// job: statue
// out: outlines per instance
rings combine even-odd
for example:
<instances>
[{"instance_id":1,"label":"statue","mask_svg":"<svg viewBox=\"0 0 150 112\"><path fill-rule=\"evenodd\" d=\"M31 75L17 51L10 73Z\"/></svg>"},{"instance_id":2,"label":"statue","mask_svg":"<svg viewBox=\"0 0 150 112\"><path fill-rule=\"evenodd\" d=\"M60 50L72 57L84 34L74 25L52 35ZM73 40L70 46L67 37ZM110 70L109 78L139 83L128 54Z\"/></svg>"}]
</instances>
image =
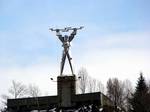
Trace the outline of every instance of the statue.
<instances>
[{"instance_id":1,"label":"statue","mask_svg":"<svg viewBox=\"0 0 150 112\"><path fill-rule=\"evenodd\" d=\"M77 30L79 30L83 28L84 27L75 28L67 27L63 29L56 29L50 28L51 31L56 31L56 35L62 43L62 47L65 48L63 50L61 63L60 70L60 76L62 76L63 71L66 58L67 56L68 59L72 74L73 76L74 74L72 64L71 62L72 58L71 58L69 53L70 43L74 38L77 32ZM69 32L67 31L72 30L72 32L69 36L67 35L61 36L63 35L59 32Z\"/></svg>"}]
</instances>

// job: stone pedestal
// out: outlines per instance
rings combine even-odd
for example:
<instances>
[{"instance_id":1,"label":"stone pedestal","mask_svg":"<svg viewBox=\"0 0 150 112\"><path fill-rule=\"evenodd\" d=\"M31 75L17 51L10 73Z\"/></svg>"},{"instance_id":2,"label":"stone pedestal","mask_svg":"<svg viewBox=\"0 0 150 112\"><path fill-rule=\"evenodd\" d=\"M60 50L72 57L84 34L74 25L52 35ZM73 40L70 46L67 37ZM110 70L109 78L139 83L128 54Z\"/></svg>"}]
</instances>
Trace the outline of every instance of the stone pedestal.
<instances>
[{"instance_id":1,"label":"stone pedestal","mask_svg":"<svg viewBox=\"0 0 150 112\"><path fill-rule=\"evenodd\" d=\"M58 99L59 104L57 105L61 108L68 108L73 106L74 104L72 102L72 97L75 95L76 91L76 86L75 81L76 83L75 79L76 80L75 76L58 76L57 79L57 85Z\"/></svg>"}]
</instances>

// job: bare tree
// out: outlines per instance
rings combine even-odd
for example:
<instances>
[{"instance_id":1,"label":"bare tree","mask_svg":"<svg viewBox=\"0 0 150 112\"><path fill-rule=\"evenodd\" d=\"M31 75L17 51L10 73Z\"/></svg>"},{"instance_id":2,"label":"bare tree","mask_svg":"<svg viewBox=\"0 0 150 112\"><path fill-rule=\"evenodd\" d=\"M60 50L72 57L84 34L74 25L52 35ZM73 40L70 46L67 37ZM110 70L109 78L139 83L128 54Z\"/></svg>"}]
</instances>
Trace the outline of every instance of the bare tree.
<instances>
[{"instance_id":1,"label":"bare tree","mask_svg":"<svg viewBox=\"0 0 150 112\"><path fill-rule=\"evenodd\" d=\"M9 96L4 94L2 94L1 97L1 101L2 105L6 106L7 104L7 99L9 99Z\"/></svg>"},{"instance_id":2,"label":"bare tree","mask_svg":"<svg viewBox=\"0 0 150 112\"><path fill-rule=\"evenodd\" d=\"M27 95L27 89L25 85L20 82L17 82L13 80L12 82L12 86L8 89L8 95L6 94L1 95L1 101L2 105L3 105L1 110L0 111L5 112L6 112L7 104L7 99L14 98L19 98Z\"/></svg>"},{"instance_id":3,"label":"bare tree","mask_svg":"<svg viewBox=\"0 0 150 112\"><path fill-rule=\"evenodd\" d=\"M79 82L78 80L78 85L80 92L81 93L85 93L87 88L88 78L88 74L86 69L85 68L81 68L78 73L78 75L80 78Z\"/></svg>"},{"instance_id":4,"label":"bare tree","mask_svg":"<svg viewBox=\"0 0 150 112\"><path fill-rule=\"evenodd\" d=\"M27 90L27 89L25 85L20 82L17 82L13 80L12 83L12 85L10 89L9 88L9 92L12 97L12 98L16 98L23 97L25 94L26 96Z\"/></svg>"},{"instance_id":5,"label":"bare tree","mask_svg":"<svg viewBox=\"0 0 150 112\"><path fill-rule=\"evenodd\" d=\"M104 92L104 88L103 84L99 81L89 76L86 69L85 68L81 68L78 73L78 75L80 78L80 80L78 82L78 87L80 91L80 93L91 92L89 93L94 92Z\"/></svg>"},{"instance_id":6,"label":"bare tree","mask_svg":"<svg viewBox=\"0 0 150 112\"><path fill-rule=\"evenodd\" d=\"M40 91L39 87L33 84L30 84L28 88L28 95L32 97L36 97L41 95L41 91Z\"/></svg>"},{"instance_id":7,"label":"bare tree","mask_svg":"<svg viewBox=\"0 0 150 112\"><path fill-rule=\"evenodd\" d=\"M131 81L127 79L128 80L124 80L123 82L124 86L124 94L123 99L124 103L123 101L124 105L123 106L126 111L128 112L130 108L130 105L128 100L130 99L128 98L131 98L133 91L133 89Z\"/></svg>"},{"instance_id":8,"label":"bare tree","mask_svg":"<svg viewBox=\"0 0 150 112\"><path fill-rule=\"evenodd\" d=\"M0 112L6 112L7 104L7 99L10 97L7 95L3 94L2 96L1 94L1 99L0 108Z\"/></svg>"},{"instance_id":9,"label":"bare tree","mask_svg":"<svg viewBox=\"0 0 150 112\"><path fill-rule=\"evenodd\" d=\"M103 84L99 81L97 79L97 83L96 88L97 86L96 90L97 92L101 92L104 93L104 88L105 88Z\"/></svg>"},{"instance_id":10,"label":"bare tree","mask_svg":"<svg viewBox=\"0 0 150 112\"><path fill-rule=\"evenodd\" d=\"M107 96L111 99L115 106L116 108L117 106L122 107L123 106L123 102L124 98L123 100L124 93L123 95L124 87L123 83L116 78L112 78L114 79L109 79L107 83Z\"/></svg>"},{"instance_id":11,"label":"bare tree","mask_svg":"<svg viewBox=\"0 0 150 112\"><path fill-rule=\"evenodd\" d=\"M88 85L87 89L88 87L88 92L104 92L104 86L100 81L93 78L89 77L88 81Z\"/></svg>"},{"instance_id":12,"label":"bare tree","mask_svg":"<svg viewBox=\"0 0 150 112\"><path fill-rule=\"evenodd\" d=\"M87 89L88 87L88 92L92 93L90 92L96 92L96 79L94 79L90 77L88 79L88 85Z\"/></svg>"}]
</instances>

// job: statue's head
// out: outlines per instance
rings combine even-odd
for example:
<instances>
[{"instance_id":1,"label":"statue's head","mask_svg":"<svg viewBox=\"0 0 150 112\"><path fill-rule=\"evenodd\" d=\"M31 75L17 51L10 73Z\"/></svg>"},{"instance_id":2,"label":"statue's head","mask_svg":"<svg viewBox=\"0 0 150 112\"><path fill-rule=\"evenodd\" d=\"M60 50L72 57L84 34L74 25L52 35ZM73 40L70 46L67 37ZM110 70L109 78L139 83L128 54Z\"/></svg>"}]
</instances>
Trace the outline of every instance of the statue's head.
<instances>
[{"instance_id":1,"label":"statue's head","mask_svg":"<svg viewBox=\"0 0 150 112\"><path fill-rule=\"evenodd\" d=\"M64 40L67 41L68 41L68 36L66 35L64 35Z\"/></svg>"}]
</instances>

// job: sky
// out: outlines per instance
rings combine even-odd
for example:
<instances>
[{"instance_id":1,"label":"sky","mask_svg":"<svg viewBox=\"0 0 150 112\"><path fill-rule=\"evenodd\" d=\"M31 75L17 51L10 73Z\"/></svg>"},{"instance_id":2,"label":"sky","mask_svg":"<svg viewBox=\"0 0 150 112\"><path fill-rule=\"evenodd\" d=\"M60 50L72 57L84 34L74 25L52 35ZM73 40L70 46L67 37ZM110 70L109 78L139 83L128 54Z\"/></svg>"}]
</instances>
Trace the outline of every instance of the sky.
<instances>
[{"instance_id":1,"label":"sky","mask_svg":"<svg viewBox=\"0 0 150 112\"><path fill-rule=\"evenodd\" d=\"M8 89L11 85L12 80L13 80L27 84L35 84L42 90L43 96L48 94L52 95L56 94L56 83L50 80L51 76L55 81L59 74L60 62L63 49L61 43L56 36L54 32L50 32L48 28L63 28L68 26L75 27L84 26L84 29L78 31L76 36L71 44L71 50L70 52L73 59L73 66L76 75L81 67L83 67L87 69L88 74L92 77L97 79L105 85L108 79L111 78L116 77L121 80L128 79L135 85L140 72L143 72L145 78L150 79L150 29L150 13L149 15L150 7L150 0L59 0L61 1L53 0L0 0L0 94L4 94L7 93ZM71 73L67 64L65 67L65 74Z\"/></svg>"}]
</instances>

